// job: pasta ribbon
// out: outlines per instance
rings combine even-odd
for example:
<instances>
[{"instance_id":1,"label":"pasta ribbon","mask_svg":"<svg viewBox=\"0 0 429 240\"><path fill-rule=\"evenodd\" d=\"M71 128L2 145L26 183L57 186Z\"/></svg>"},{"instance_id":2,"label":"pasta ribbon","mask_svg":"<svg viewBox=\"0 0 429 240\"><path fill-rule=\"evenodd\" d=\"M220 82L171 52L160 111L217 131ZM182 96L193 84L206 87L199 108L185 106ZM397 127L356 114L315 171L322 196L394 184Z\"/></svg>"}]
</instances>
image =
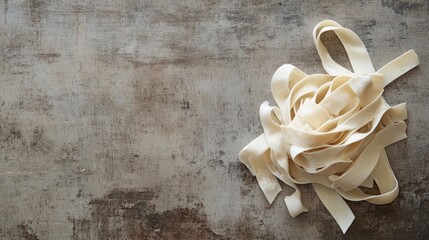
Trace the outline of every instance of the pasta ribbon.
<instances>
[{"instance_id":1,"label":"pasta ribbon","mask_svg":"<svg viewBox=\"0 0 429 240\"><path fill-rule=\"evenodd\" d=\"M323 66L328 74L316 74L308 75L293 65L287 64L280 67L272 76L271 89L277 106L270 106L268 102L261 103L259 114L264 133L248 144L239 154L240 159L256 177L260 186L268 201L272 203L281 190L278 179L294 189L293 193L283 199L292 218L307 210L302 203L298 184L311 184L324 205L336 221L344 234L355 218L344 199L352 201L365 201L375 204L386 204L392 202L398 195L398 182L391 168L384 147L406 138L406 122L407 114L405 102L391 107L382 96L385 87L391 82L419 64L418 57L414 51L410 50L387 64L377 71L374 68L366 48L360 38L352 31L331 20L325 20L316 25L313 31L313 39ZM344 46L351 64L353 72L334 61L320 39L323 34L331 31L335 33ZM361 187L375 188L374 180L379 194L366 194Z\"/></svg>"}]
</instances>

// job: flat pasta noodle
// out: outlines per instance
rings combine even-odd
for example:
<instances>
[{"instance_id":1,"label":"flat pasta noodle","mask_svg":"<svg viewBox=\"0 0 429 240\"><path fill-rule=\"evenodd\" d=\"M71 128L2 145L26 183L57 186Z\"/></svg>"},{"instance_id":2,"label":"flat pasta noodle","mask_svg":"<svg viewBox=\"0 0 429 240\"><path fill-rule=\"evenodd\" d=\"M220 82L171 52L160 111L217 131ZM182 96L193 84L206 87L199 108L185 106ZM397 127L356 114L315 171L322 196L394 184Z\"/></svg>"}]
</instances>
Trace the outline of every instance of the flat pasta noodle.
<instances>
[{"instance_id":1,"label":"flat pasta noodle","mask_svg":"<svg viewBox=\"0 0 429 240\"><path fill-rule=\"evenodd\" d=\"M383 98L384 87L419 64L418 57L412 49L388 63L377 71L374 68L366 48L360 38L352 31L331 20L325 20L316 25L313 31L313 40L327 74L307 74L290 64L283 65L272 75L271 90L278 107L270 106L268 102L261 103L259 114L264 133L243 148L239 155L240 159L256 177L263 192L271 205L282 188L277 179L296 190L284 199L287 208L292 218L307 210L301 200L301 195L298 185L311 183L322 202L341 228L343 234L347 231L355 217L344 199L352 201L365 201L375 204L386 204L392 202L398 195L398 182L391 168L384 147L406 138L406 125L404 121L407 117L405 102L392 107ZM350 61L353 72L334 61L321 40L321 35L327 32L332 32L336 34L343 45ZM374 180L379 190L379 194L368 194L362 191L361 187L374 187Z\"/></svg>"}]
</instances>

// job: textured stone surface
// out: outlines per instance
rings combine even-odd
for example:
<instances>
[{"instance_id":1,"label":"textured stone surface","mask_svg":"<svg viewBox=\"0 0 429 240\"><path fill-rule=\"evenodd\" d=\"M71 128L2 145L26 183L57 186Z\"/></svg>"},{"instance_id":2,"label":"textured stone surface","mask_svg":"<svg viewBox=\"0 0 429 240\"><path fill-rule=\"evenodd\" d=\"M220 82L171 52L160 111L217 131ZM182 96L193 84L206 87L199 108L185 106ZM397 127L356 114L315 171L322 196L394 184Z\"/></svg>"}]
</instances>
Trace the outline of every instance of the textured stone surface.
<instances>
[{"instance_id":1,"label":"textured stone surface","mask_svg":"<svg viewBox=\"0 0 429 240\"><path fill-rule=\"evenodd\" d=\"M0 239L324 239L429 239L429 223L429 136L429 102L428 1L327 1L323 3L316 1L224 1L204 0L182 1L164 0L160 1L112 0L97 1L73 0L1 0L0 8ZM357 218L345 236L309 186L302 186L303 200L311 211L293 219L289 216L282 200L284 193L269 206L255 180L238 160L238 151L262 131L258 117L258 107L265 99L273 102L269 85L272 74L282 63L291 63L308 73L322 72L321 64L311 40L311 30L319 20L332 19L353 30L363 39L377 68L411 48L419 54L421 65L387 87L384 95L390 104L408 102L408 139L388 147L387 152L401 187L400 195L392 204L379 206L361 202L350 204ZM347 62L337 44L332 50L341 62ZM333 37L325 40L336 42Z\"/></svg>"}]
</instances>

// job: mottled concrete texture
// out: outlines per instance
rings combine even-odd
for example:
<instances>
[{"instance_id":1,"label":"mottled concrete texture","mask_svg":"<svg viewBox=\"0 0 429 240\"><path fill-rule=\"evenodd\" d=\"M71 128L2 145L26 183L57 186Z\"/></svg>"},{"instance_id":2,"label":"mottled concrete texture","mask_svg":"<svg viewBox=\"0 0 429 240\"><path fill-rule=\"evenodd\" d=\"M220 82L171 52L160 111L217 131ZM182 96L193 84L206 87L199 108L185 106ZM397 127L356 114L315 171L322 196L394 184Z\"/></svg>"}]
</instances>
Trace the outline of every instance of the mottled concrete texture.
<instances>
[{"instance_id":1,"label":"mottled concrete texture","mask_svg":"<svg viewBox=\"0 0 429 240\"><path fill-rule=\"evenodd\" d=\"M385 0L381 1L275 1L156 0L152 1L122 0L0 0L0 239L317 239L429 239L429 134L429 102L428 1ZM271 76L282 63L291 63L308 73L323 72L320 61L311 39L311 32L316 23L329 17L354 30L363 39L377 68L410 49L416 49L422 64L386 88L385 97L391 105L407 101L409 114L408 139L386 148L401 189L399 197L390 205L376 206L364 202L349 203L357 218L345 236L309 186L302 186L303 201L311 210L294 219L289 216L282 200L285 194L292 192L288 188L269 206L255 180L238 160L238 152L262 131L258 117L258 107L265 99L273 102L270 87ZM341 63L346 61L336 39L328 37L324 40L333 42L332 50Z\"/></svg>"}]
</instances>

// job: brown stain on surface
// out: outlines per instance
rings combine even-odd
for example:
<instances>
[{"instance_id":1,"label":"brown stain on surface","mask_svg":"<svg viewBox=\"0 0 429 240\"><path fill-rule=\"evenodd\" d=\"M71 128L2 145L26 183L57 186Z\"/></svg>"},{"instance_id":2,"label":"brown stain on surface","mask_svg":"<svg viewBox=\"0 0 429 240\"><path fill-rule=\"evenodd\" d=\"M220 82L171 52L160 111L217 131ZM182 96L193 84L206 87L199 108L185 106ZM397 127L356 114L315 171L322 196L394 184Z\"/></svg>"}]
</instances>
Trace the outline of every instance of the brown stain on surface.
<instances>
[{"instance_id":1,"label":"brown stain on surface","mask_svg":"<svg viewBox=\"0 0 429 240\"><path fill-rule=\"evenodd\" d=\"M410 1L408 0L382 0L382 6L391 8L396 14L400 14L402 15L405 13L413 10L420 9L423 7L423 3L425 0Z\"/></svg>"},{"instance_id":2,"label":"brown stain on surface","mask_svg":"<svg viewBox=\"0 0 429 240\"><path fill-rule=\"evenodd\" d=\"M57 53L40 53L36 55L38 56L37 57L42 60L45 61L49 62L47 63L51 63L55 61L57 61L55 60L61 56L61 54Z\"/></svg>"},{"instance_id":3,"label":"brown stain on surface","mask_svg":"<svg viewBox=\"0 0 429 240\"><path fill-rule=\"evenodd\" d=\"M4 0L4 20L6 26L7 24L7 19L8 5L8 0Z\"/></svg>"},{"instance_id":4,"label":"brown stain on surface","mask_svg":"<svg viewBox=\"0 0 429 240\"><path fill-rule=\"evenodd\" d=\"M46 131L42 128L36 128L33 130L32 139L30 142L30 148L35 152L40 152L46 154L51 152L52 150L53 143L50 139L46 137L45 132Z\"/></svg>"},{"instance_id":5,"label":"brown stain on surface","mask_svg":"<svg viewBox=\"0 0 429 240\"><path fill-rule=\"evenodd\" d=\"M97 236L97 239L128 239L132 240L143 239L226 239L226 237L221 236L212 231L207 221L207 216L203 213L202 204L196 206L200 208L187 208L179 207L164 211L157 211L156 206L152 201L158 198L157 194L152 190L114 189L101 198L96 198L90 201L91 213L90 219L85 218L81 219L71 219L73 226L73 240L84 239L88 236Z\"/></svg>"},{"instance_id":6,"label":"brown stain on surface","mask_svg":"<svg viewBox=\"0 0 429 240\"><path fill-rule=\"evenodd\" d=\"M42 20L47 12L47 8L46 1L42 0L29 0L30 17L33 24L40 24Z\"/></svg>"},{"instance_id":7,"label":"brown stain on surface","mask_svg":"<svg viewBox=\"0 0 429 240\"><path fill-rule=\"evenodd\" d=\"M429 199L429 176L425 176L425 177L421 179L408 182L404 183L401 187L403 190L404 191L411 192L418 196L418 197L422 199L427 198Z\"/></svg>"},{"instance_id":8,"label":"brown stain on surface","mask_svg":"<svg viewBox=\"0 0 429 240\"><path fill-rule=\"evenodd\" d=\"M40 93L40 92L33 89L27 89L29 90L25 90L23 94L19 97L19 101L17 102L19 110L38 113L36 114L50 115L52 110L53 110L54 106L51 102L51 97L45 94Z\"/></svg>"},{"instance_id":9,"label":"brown stain on surface","mask_svg":"<svg viewBox=\"0 0 429 240\"><path fill-rule=\"evenodd\" d=\"M207 221L207 217L203 214L201 214L199 210L195 209L185 208L174 208L176 209L166 211L159 213L152 213L147 216L147 224L150 228L155 229L156 237L154 238L161 239L226 239L226 237L221 236L213 232L209 227Z\"/></svg>"},{"instance_id":10,"label":"brown stain on surface","mask_svg":"<svg viewBox=\"0 0 429 240\"><path fill-rule=\"evenodd\" d=\"M224 151L220 151L215 153L210 154L208 162L208 166L211 168L215 169L217 168L221 168L225 169L226 167L224 161L225 156L225 152Z\"/></svg>"},{"instance_id":11,"label":"brown stain on surface","mask_svg":"<svg viewBox=\"0 0 429 240\"><path fill-rule=\"evenodd\" d=\"M21 237L26 240L39 240L38 236L37 236L35 231L26 223L21 223L17 225L17 228L20 232L20 237Z\"/></svg>"},{"instance_id":12,"label":"brown stain on surface","mask_svg":"<svg viewBox=\"0 0 429 240\"><path fill-rule=\"evenodd\" d=\"M6 144L11 143L14 141L20 141L22 137L22 134L20 129L16 122L7 122L3 120L3 121L0 122L0 142Z\"/></svg>"},{"instance_id":13,"label":"brown stain on surface","mask_svg":"<svg viewBox=\"0 0 429 240\"><path fill-rule=\"evenodd\" d=\"M238 176L244 183L250 185L255 184L257 183L256 178L257 177L253 176L249 169L241 162L237 162L232 162L228 164L228 174L232 177Z\"/></svg>"},{"instance_id":14,"label":"brown stain on surface","mask_svg":"<svg viewBox=\"0 0 429 240\"><path fill-rule=\"evenodd\" d=\"M91 227L90 223L91 224L90 220L86 219L69 219L69 221L71 221L73 225L72 234L72 238L73 240L86 239L90 239Z\"/></svg>"}]
</instances>

